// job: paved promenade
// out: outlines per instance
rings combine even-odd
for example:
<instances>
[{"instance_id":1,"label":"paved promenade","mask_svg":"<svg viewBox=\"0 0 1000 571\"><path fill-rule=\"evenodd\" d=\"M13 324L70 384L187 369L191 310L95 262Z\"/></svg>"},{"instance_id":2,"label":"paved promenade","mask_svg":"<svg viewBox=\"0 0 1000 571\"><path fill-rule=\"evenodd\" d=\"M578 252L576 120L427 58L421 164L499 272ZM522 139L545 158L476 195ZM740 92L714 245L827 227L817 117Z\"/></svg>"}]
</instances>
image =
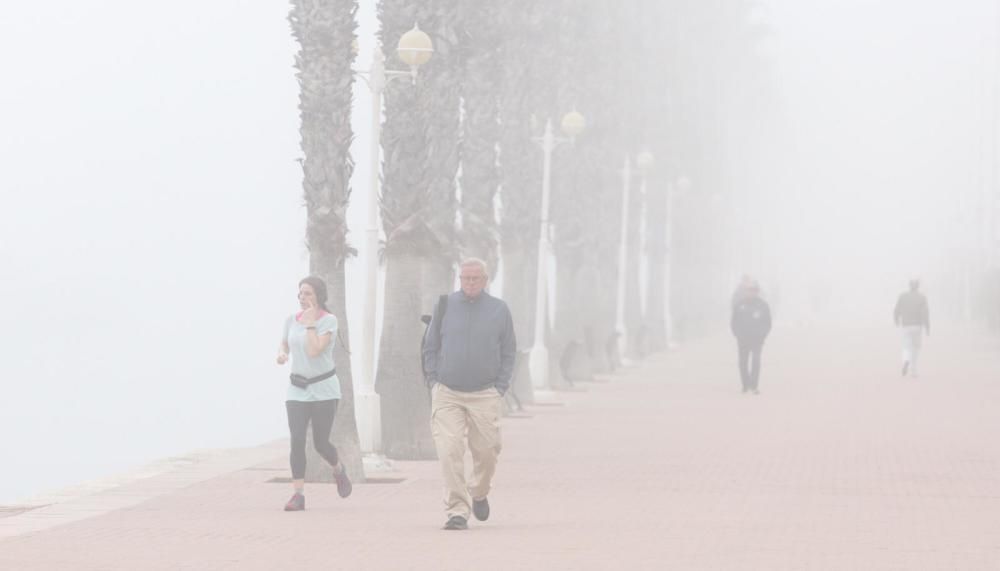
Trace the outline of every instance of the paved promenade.
<instances>
[{"instance_id":1,"label":"paved promenade","mask_svg":"<svg viewBox=\"0 0 1000 571\"><path fill-rule=\"evenodd\" d=\"M86 498L21 513L0 511L0 570L472 569L885 570L1000 570L1000 344L983 337L949 338L945 331L928 340L920 379L899 377L894 331L781 331L767 346L760 397L740 395L735 374L735 351L725 337L694 343L629 368L604 382L586 384L586 391L558 393L562 406L532 406L529 418L505 419L502 455L488 523L471 522L468 532L441 532L440 480L435 462L398 462L394 473L379 474L402 482L355 485L354 496L342 501L331 484L307 487L307 512L281 512L290 486L267 482L287 475L284 442L231 455L205 458L183 467L95 492Z\"/></svg>"}]
</instances>

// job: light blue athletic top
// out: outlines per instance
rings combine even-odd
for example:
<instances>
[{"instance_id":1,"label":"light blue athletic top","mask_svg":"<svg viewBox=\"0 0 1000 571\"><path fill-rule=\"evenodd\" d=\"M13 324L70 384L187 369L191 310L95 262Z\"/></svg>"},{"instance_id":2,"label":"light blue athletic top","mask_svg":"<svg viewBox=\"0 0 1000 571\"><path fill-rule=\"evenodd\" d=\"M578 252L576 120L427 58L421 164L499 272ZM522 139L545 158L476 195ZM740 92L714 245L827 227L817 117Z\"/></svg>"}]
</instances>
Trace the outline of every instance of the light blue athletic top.
<instances>
[{"instance_id":1,"label":"light blue athletic top","mask_svg":"<svg viewBox=\"0 0 1000 571\"><path fill-rule=\"evenodd\" d=\"M333 353L337 335L337 320L335 316L327 313L316 321L316 333L321 336L327 333L331 334L331 340L326 349L317 357L310 357L306 351L306 328L292 315L287 318L284 328L284 339L289 348L290 372L309 378L315 377L330 371L335 367ZM341 398L340 379L336 376L308 385L305 389L294 386L286 379L288 386L286 400L295 401L321 401Z\"/></svg>"}]
</instances>

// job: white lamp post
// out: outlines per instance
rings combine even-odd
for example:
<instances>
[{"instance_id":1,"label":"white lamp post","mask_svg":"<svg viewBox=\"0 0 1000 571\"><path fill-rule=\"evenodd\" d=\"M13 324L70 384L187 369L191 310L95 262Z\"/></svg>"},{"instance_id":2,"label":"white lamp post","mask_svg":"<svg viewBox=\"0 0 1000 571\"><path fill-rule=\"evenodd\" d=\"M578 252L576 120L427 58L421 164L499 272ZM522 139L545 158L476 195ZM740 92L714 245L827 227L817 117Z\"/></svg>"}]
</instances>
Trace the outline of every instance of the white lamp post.
<instances>
[{"instance_id":1,"label":"white lamp post","mask_svg":"<svg viewBox=\"0 0 1000 571\"><path fill-rule=\"evenodd\" d=\"M622 197L621 229L620 234L618 268L617 301L616 306L616 322L615 327L618 334L617 340L618 354L623 361L627 345L625 319L626 275L628 239L628 227L630 196L631 174L631 162L630 157L626 155L622 172L622 180L623 184Z\"/></svg>"},{"instance_id":2,"label":"white lamp post","mask_svg":"<svg viewBox=\"0 0 1000 571\"><path fill-rule=\"evenodd\" d=\"M543 137L533 139L543 151L543 171L536 290L534 341L530 354L529 369L534 388L547 389L549 385L549 368L548 353L545 343L545 324L548 311L547 302L547 293L548 285L547 274L548 262L551 251L549 216L549 205L551 174L551 156L554 149L561 143L570 142L586 128L585 118L578 112L572 111L562 116L561 129L568 137L555 137L551 119L546 121Z\"/></svg>"},{"instance_id":3,"label":"white lamp post","mask_svg":"<svg viewBox=\"0 0 1000 571\"><path fill-rule=\"evenodd\" d=\"M648 302L648 279L649 261L647 253L649 240L648 236L647 213L647 176L654 163L654 156L647 149L637 154L635 162L641 176L640 193L640 205L638 222L639 250L639 275L640 297L640 308L643 322L646 322Z\"/></svg>"},{"instance_id":4,"label":"white lamp post","mask_svg":"<svg viewBox=\"0 0 1000 571\"><path fill-rule=\"evenodd\" d=\"M385 87L391 80L401 77L409 77L412 83L416 83L418 67L428 62L434 52L431 38L416 26L403 35L397 44L397 54L400 60L409 66L409 71L386 70L382 50L376 45L370 70L354 71L365 80L372 92L372 135L370 143L370 155L371 167L367 205L366 252L366 272L367 282L362 325L362 360L361 383L356 383L355 400L360 444L364 453L378 452L381 445L379 399L374 389L376 357L376 314L379 264L377 252L379 239L378 214L378 204L380 176L380 140L382 113L382 99Z\"/></svg>"},{"instance_id":5,"label":"white lamp post","mask_svg":"<svg viewBox=\"0 0 1000 571\"><path fill-rule=\"evenodd\" d=\"M627 330L625 322L625 313L627 278L628 232L630 201L630 190L632 173L630 157L626 155L622 172L623 189L622 194L622 212L619 250L616 319L616 330L618 334L618 351L623 360L627 347ZM636 156L635 162L642 176L640 192L643 202L641 209L639 223L640 257L645 248L644 229L644 220L646 184L646 172L652 166L654 158L651 152L643 151Z\"/></svg>"},{"instance_id":6,"label":"white lamp post","mask_svg":"<svg viewBox=\"0 0 1000 571\"><path fill-rule=\"evenodd\" d=\"M690 191L692 184L688 177L682 176L673 184L667 186L667 208L665 228L666 238L665 242L666 246L664 254L664 284L663 282L665 300L664 307L664 316L668 349L673 345L673 327L671 293L672 271L674 207L674 199L678 194L682 195Z\"/></svg>"}]
</instances>

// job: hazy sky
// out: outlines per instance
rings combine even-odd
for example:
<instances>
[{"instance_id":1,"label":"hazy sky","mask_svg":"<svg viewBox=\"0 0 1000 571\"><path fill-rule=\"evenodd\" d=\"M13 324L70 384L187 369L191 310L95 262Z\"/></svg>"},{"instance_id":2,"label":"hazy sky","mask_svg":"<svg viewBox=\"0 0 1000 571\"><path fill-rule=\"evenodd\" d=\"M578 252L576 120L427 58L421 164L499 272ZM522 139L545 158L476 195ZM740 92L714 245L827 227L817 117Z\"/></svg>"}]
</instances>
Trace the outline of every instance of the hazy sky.
<instances>
[{"instance_id":1,"label":"hazy sky","mask_svg":"<svg viewBox=\"0 0 1000 571\"><path fill-rule=\"evenodd\" d=\"M825 277L845 288L859 286L856 295L880 288L899 289L909 275L924 277L932 289L965 225L958 216L960 197L979 193L987 167L983 136L997 129L990 98L995 96L998 12L994 0L969 0L948 4L894 0L831 2L812 0L769 0L765 12L774 32L771 40L789 133L786 168L794 175L782 196L786 205L776 216L788 230L784 239L789 249L775 251L797 273Z\"/></svg>"},{"instance_id":2,"label":"hazy sky","mask_svg":"<svg viewBox=\"0 0 1000 571\"><path fill-rule=\"evenodd\" d=\"M3 207L0 211L0 312L6 325L0 339L5 357L0 364L6 395L0 402L0 453L5 458L0 480L0 501L195 448L254 443L282 435L284 424L282 371L272 364L283 316L295 309L296 280L306 272L297 127L297 86L291 69L293 45L283 3L182 1L156 5L119 0L83 4L65 1L7 6L0 24L0 60L4 75L0 101Z\"/></svg>"},{"instance_id":3,"label":"hazy sky","mask_svg":"<svg viewBox=\"0 0 1000 571\"><path fill-rule=\"evenodd\" d=\"M0 22L0 127L0 193L0 313L6 326L0 336L5 397L0 400L0 502L117 471L146 461L199 448L255 444L284 434L285 371L272 363L283 317L295 308L296 281L306 273L296 84L291 65L296 46L289 34L287 4L242 1L141 3L113 0L84 3L59 0L40 4L11 4ZM907 273L923 271L924 252L933 257L937 229L954 227L953 194L973 187L981 173L981 124L985 116L983 71L994 60L996 19L993 2L834 2L773 0L767 13L775 30L772 42L791 140L780 178L796 182L778 193L786 203L768 219L788 234L768 255L788 276L840 273L841 283L864 283L873 269L890 289ZM357 149L366 149L368 94L362 86L357 93ZM367 64L372 44L373 3L365 2L360 65ZM355 198L365 193L367 157L356 151ZM361 245L363 211L352 210L352 240Z\"/></svg>"},{"instance_id":4,"label":"hazy sky","mask_svg":"<svg viewBox=\"0 0 1000 571\"><path fill-rule=\"evenodd\" d=\"M297 309L297 281L307 273L299 143L298 88L292 66L297 48L287 21L288 5L230 0L205 4L188 0L153 6L117 0L86 4L59 0L40 6L8 6L0 25L0 66L5 75L0 97L2 208L0 212L0 312L7 326L0 336L6 357L0 363L7 396L0 400L0 452L6 460L0 475L0 502L102 476L168 455L203 448L257 444L287 433L283 402L288 372L273 363L284 317ZM370 171L367 158L370 95L362 83L356 87L355 197L362 197ZM367 67L374 44L375 4L366 0L359 11L359 66ZM353 243L361 246L365 213L360 199L349 211ZM360 317L360 301L349 308L354 324ZM363 279L349 286L360 296Z\"/></svg>"}]
</instances>

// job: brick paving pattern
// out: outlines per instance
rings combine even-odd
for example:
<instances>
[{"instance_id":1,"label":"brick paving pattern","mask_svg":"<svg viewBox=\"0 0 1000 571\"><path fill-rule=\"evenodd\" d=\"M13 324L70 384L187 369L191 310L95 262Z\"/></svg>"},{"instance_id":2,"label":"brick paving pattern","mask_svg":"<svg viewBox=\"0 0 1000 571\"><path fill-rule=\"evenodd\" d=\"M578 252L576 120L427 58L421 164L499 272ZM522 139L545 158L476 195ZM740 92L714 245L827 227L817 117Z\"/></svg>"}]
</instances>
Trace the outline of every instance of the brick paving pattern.
<instances>
[{"instance_id":1,"label":"brick paving pattern","mask_svg":"<svg viewBox=\"0 0 1000 571\"><path fill-rule=\"evenodd\" d=\"M199 476L164 474L129 483L86 500L97 505L102 497L131 497L135 500L75 520L52 508L2 514L0 523L0 569L134 570L283 569L523 569L1000 570L1000 345L984 337L932 337L926 345L921 379L899 377L894 332L830 331L821 336L805 329L779 333L765 350L760 396L742 396L735 372L735 350L725 337L694 343L668 355L658 355L603 382L586 384L587 391L558 393L564 405L531 407L531 417L504 420L505 445L491 502L493 513L488 523L471 522L468 532L444 532L438 466L431 462L396 462L403 483L356 485L353 497L342 501L330 484L307 487L307 512L282 513L290 486L266 482L287 475L284 455L231 472L221 463ZM259 449L274 456L281 444Z\"/></svg>"}]
</instances>

